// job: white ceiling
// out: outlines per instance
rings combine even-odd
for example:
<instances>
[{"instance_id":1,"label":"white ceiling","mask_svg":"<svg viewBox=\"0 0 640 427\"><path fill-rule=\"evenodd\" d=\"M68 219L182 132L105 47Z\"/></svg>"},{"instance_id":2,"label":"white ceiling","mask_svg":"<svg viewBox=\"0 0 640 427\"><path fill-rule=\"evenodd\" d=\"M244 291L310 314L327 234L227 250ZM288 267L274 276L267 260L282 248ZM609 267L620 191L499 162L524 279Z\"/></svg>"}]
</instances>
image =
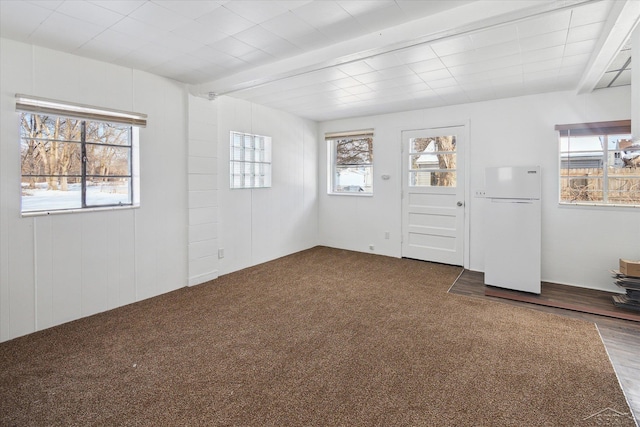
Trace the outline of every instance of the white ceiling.
<instances>
[{"instance_id":1,"label":"white ceiling","mask_svg":"<svg viewBox=\"0 0 640 427\"><path fill-rule=\"evenodd\" d=\"M462 103L557 90L593 90L640 19L640 0L464 0L338 0L232 1L216 0L175 1L167 0L43 0L23 1L0 0L0 36L142 70L190 84L192 94L227 94L317 120L323 120Z\"/></svg>"}]
</instances>

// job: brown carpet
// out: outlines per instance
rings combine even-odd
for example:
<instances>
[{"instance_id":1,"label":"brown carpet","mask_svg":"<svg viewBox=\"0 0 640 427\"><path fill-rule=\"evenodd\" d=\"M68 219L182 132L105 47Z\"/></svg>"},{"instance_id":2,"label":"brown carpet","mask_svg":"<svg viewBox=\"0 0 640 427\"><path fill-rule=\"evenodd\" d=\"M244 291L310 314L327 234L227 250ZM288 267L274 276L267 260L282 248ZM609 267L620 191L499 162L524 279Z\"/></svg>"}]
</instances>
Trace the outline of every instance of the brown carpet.
<instances>
[{"instance_id":1,"label":"brown carpet","mask_svg":"<svg viewBox=\"0 0 640 427\"><path fill-rule=\"evenodd\" d=\"M594 324L498 303L445 293L462 270L454 267L318 247L219 278L212 283L174 292L0 344L0 425L5 426L85 425L280 426L422 426L497 425L528 426L587 425L635 425Z\"/></svg>"}]
</instances>

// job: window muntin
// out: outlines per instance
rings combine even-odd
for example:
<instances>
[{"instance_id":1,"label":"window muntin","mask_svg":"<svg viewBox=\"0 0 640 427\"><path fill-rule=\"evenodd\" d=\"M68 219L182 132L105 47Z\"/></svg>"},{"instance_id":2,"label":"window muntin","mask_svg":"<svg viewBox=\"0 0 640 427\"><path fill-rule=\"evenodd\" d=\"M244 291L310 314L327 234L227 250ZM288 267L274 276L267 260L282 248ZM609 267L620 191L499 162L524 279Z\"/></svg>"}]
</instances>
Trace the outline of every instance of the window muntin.
<instances>
[{"instance_id":1,"label":"window muntin","mask_svg":"<svg viewBox=\"0 0 640 427\"><path fill-rule=\"evenodd\" d=\"M92 121L53 115L22 112L20 116L22 213L55 211L114 206L127 206L133 204L133 173L132 168L133 146L133 131L131 125Z\"/></svg>"},{"instance_id":2,"label":"window muntin","mask_svg":"<svg viewBox=\"0 0 640 427\"><path fill-rule=\"evenodd\" d=\"M373 131L369 132L347 132L343 134L337 134L325 136L328 143L330 163L329 164L329 194L356 194L369 195L373 194Z\"/></svg>"},{"instance_id":3,"label":"window muntin","mask_svg":"<svg viewBox=\"0 0 640 427\"><path fill-rule=\"evenodd\" d=\"M272 141L271 137L230 131L230 189L251 188L266 188L271 187L271 145Z\"/></svg>"},{"instance_id":4,"label":"window muntin","mask_svg":"<svg viewBox=\"0 0 640 427\"><path fill-rule=\"evenodd\" d=\"M441 136L416 138L410 139L409 144L408 163L409 161L409 186L414 187L456 187L457 172L456 169L457 158L456 147L456 135Z\"/></svg>"},{"instance_id":5,"label":"window muntin","mask_svg":"<svg viewBox=\"0 0 640 427\"><path fill-rule=\"evenodd\" d=\"M629 126L612 125L606 126L607 123L575 125L568 129L563 129L561 124L555 128L560 131L560 203L629 206L640 206L640 143L632 141Z\"/></svg>"}]
</instances>

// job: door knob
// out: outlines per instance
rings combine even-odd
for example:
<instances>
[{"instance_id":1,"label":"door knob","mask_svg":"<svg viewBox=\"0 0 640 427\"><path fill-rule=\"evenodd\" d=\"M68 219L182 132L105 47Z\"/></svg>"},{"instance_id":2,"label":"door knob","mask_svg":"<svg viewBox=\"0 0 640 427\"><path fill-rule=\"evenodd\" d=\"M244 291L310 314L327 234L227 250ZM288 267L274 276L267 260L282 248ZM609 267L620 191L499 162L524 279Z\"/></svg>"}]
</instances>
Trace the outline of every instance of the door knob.
<instances>
[{"instance_id":1,"label":"door knob","mask_svg":"<svg viewBox=\"0 0 640 427\"><path fill-rule=\"evenodd\" d=\"M458 201L457 204L458 208L459 207L463 206L464 203L462 201Z\"/></svg>"}]
</instances>

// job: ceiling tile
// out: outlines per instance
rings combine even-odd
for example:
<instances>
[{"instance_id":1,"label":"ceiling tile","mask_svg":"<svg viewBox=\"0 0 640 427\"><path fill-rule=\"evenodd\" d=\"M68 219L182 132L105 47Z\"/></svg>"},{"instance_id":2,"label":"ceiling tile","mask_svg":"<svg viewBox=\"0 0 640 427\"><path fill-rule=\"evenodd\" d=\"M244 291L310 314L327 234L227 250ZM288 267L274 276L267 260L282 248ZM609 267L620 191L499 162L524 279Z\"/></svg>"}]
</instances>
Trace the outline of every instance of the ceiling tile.
<instances>
[{"instance_id":1,"label":"ceiling tile","mask_svg":"<svg viewBox=\"0 0 640 427\"><path fill-rule=\"evenodd\" d=\"M341 71L350 76L356 76L374 71L372 67L366 64L365 61L359 61L339 66L337 68Z\"/></svg>"},{"instance_id":2,"label":"ceiling tile","mask_svg":"<svg viewBox=\"0 0 640 427\"><path fill-rule=\"evenodd\" d=\"M518 41L513 41L509 42L488 46L471 51L461 53L440 58L446 66L450 67L490 60L517 54L521 51Z\"/></svg>"},{"instance_id":3,"label":"ceiling tile","mask_svg":"<svg viewBox=\"0 0 640 427\"><path fill-rule=\"evenodd\" d=\"M291 7L297 5L293 4L287 4L290 2L274 1L253 1L235 0L225 4L224 7L249 20L257 24L263 23L280 15L288 13Z\"/></svg>"},{"instance_id":4,"label":"ceiling tile","mask_svg":"<svg viewBox=\"0 0 640 427\"><path fill-rule=\"evenodd\" d=\"M366 73L355 76L354 78L362 83L367 84L379 81L385 80L385 78L381 73L377 71L373 71L373 72Z\"/></svg>"},{"instance_id":5,"label":"ceiling tile","mask_svg":"<svg viewBox=\"0 0 640 427\"><path fill-rule=\"evenodd\" d=\"M382 80L384 81L380 81L367 84L367 86L373 90L378 91L382 91L388 89L393 89L398 87L398 85L395 80Z\"/></svg>"},{"instance_id":6,"label":"ceiling tile","mask_svg":"<svg viewBox=\"0 0 640 427\"><path fill-rule=\"evenodd\" d=\"M30 0L27 2L53 11L55 11L63 2L64 4L64 0ZM21 0L19 2L23 3L25 2ZM2 2L6 1L7 0L3 0Z\"/></svg>"},{"instance_id":7,"label":"ceiling tile","mask_svg":"<svg viewBox=\"0 0 640 427\"><path fill-rule=\"evenodd\" d=\"M568 34L567 43L573 43L582 41L587 40L593 40L598 39L601 33L605 23L599 22L600 23L589 24L576 27L571 27Z\"/></svg>"},{"instance_id":8,"label":"ceiling tile","mask_svg":"<svg viewBox=\"0 0 640 427\"><path fill-rule=\"evenodd\" d=\"M614 2L606 1L594 2L573 9L571 19L571 26L580 26L600 22L606 21L612 6Z\"/></svg>"},{"instance_id":9,"label":"ceiling tile","mask_svg":"<svg viewBox=\"0 0 640 427\"><path fill-rule=\"evenodd\" d=\"M380 0L376 1L356 0L342 0L336 2L352 16L355 17L365 14L370 13L376 10L383 9L389 6L394 4L394 0Z\"/></svg>"},{"instance_id":10,"label":"ceiling tile","mask_svg":"<svg viewBox=\"0 0 640 427\"><path fill-rule=\"evenodd\" d=\"M438 80L432 80L428 82L429 87L433 89L437 89L449 87L457 87L458 85L458 81L454 78L444 78L446 79Z\"/></svg>"},{"instance_id":11,"label":"ceiling tile","mask_svg":"<svg viewBox=\"0 0 640 427\"><path fill-rule=\"evenodd\" d=\"M326 0L322 2L311 2L292 11L292 13L317 29L321 30L324 27L333 24L345 25L347 26L358 25L357 21L344 9L334 2Z\"/></svg>"},{"instance_id":12,"label":"ceiling tile","mask_svg":"<svg viewBox=\"0 0 640 427\"><path fill-rule=\"evenodd\" d=\"M564 46L558 46L554 47L524 52L521 54L522 62L525 63L530 63L549 60L562 57L564 52Z\"/></svg>"},{"instance_id":13,"label":"ceiling tile","mask_svg":"<svg viewBox=\"0 0 640 427\"><path fill-rule=\"evenodd\" d=\"M355 95L360 95L373 92L373 90L368 86L363 84L359 84L361 85L353 86L346 88L347 91Z\"/></svg>"},{"instance_id":14,"label":"ceiling tile","mask_svg":"<svg viewBox=\"0 0 640 427\"><path fill-rule=\"evenodd\" d=\"M625 66L629 67L628 61L632 60L631 59L631 51L626 50L628 51L623 51L618 54L614 59L610 65L608 69L611 70L616 70L621 69Z\"/></svg>"},{"instance_id":15,"label":"ceiling tile","mask_svg":"<svg viewBox=\"0 0 640 427\"><path fill-rule=\"evenodd\" d=\"M430 45L431 47L437 55L441 57L451 55L457 54L462 52L466 52L474 49L474 46L471 37L467 35L461 36L436 42Z\"/></svg>"},{"instance_id":16,"label":"ceiling tile","mask_svg":"<svg viewBox=\"0 0 640 427\"><path fill-rule=\"evenodd\" d=\"M620 74L617 79L613 82L611 86L614 87L616 86L631 85L632 75L631 70L625 70L620 73Z\"/></svg>"},{"instance_id":17,"label":"ceiling tile","mask_svg":"<svg viewBox=\"0 0 640 427\"><path fill-rule=\"evenodd\" d=\"M257 49L254 49L242 55L239 55L238 58L245 62L254 66L269 63L275 60L273 56L261 50Z\"/></svg>"},{"instance_id":18,"label":"ceiling tile","mask_svg":"<svg viewBox=\"0 0 640 427\"><path fill-rule=\"evenodd\" d=\"M279 15L262 23L261 26L269 31L295 43L296 37L317 31L314 27L310 25L291 12L287 12L287 13Z\"/></svg>"},{"instance_id":19,"label":"ceiling tile","mask_svg":"<svg viewBox=\"0 0 640 427\"><path fill-rule=\"evenodd\" d=\"M362 86L363 84L358 80L352 77L347 77L339 79L333 80L330 82L338 88L343 89L345 89L351 87L358 86Z\"/></svg>"},{"instance_id":20,"label":"ceiling tile","mask_svg":"<svg viewBox=\"0 0 640 427\"><path fill-rule=\"evenodd\" d=\"M524 74L542 71L554 70L558 70L562 64L562 58L557 58L551 60L528 63L523 65Z\"/></svg>"},{"instance_id":21,"label":"ceiling tile","mask_svg":"<svg viewBox=\"0 0 640 427\"><path fill-rule=\"evenodd\" d=\"M295 45L305 50L306 51L310 51L324 47L331 44L331 40L323 34L314 28L312 31L299 35L291 42Z\"/></svg>"},{"instance_id":22,"label":"ceiling tile","mask_svg":"<svg viewBox=\"0 0 640 427\"><path fill-rule=\"evenodd\" d=\"M5 37L21 41L27 41L29 35L35 31L41 23L45 21L53 12L49 9L37 5L21 1L0 1L0 34ZM17 15L21 19L14 19Z\"/></svg>"},{"instance_id":23,"label":"ceiling tile","mask_svg":"<svg viewBox=\"0 0 640 427\"><path fill-rule=\"evenodd\" d=\"M137 9L141 6L145 4L146 0L91 0L91 3L98 5L106 9L119 13L123 15L128 15ZM48 3L48 1L43 1L43 3Z\"/></svg>"},{"instance_id":24,"label":"ceiling tile","mask_svg":"<svg viewBox=\"0 0 640 427\"><path fill-rule=\"evenodd\" d=\"M209 46L216 50L227 54L235 57L239 57L247 54L252 51L256 50L256 48L245 43L232 37L228 37L219 41L209 44Z\"/></svg>"},{"instance_id":25,"label":"ceiling tile","mask_svg":"<svg viewBox=\"0 0 640 427\"><path fill-rule=\"evenodd\" d=\"M432 80L437 81L435 80L440 80L444 79L451 78L452 76L448 69L441 69L439 70L431 71L423 73L417 74L421 79L427 83L428 83Z\"/></svg>"},{"instance_id":26,"label":"ceiling tile","mask_svg":"<svg viewBox=\"0 0 640 427\"><path fill-rule=\"evenodd\" d=\"M552 70L547 70L528 73L523 74L524 83L527 84L533 83L537 81L541 81L545 83L550 80L553 81L557 77L558 73L557 68Z\"/></svg>"},{"instance_id":27,"label":"ceiling tile","mask_svg":"<svg viewBox=\"0 0 640 427\"><path fill-rule=\"evenodd\" d=\"M391 54L380 55L364 60L372 69L378 70L382 70L403 65L403 61L401 61L398 57L391 53Z\"/></svg>"},{"instance_id":28,"label":"ceiling tile","mask_svg":"<svg viewBox=\"0 0 640 427\"><path fill-rule=\"evenodd\" d=\"M287 58L298 54L303 53L302 49L286 40L280 39L269 44L265 46L259 46L261 50L277 58Z\"/></svg>"},{"instance_id":29,"label":"ceiling tile","mask_svg":"<svg viewBox=\"0 0 640 427\"><path fill-rule=\"evenodd\" d=\"M209 46L204 46L189 53L196 57L204 60L211 64L228 69L245 66L246 64L244 61L222 52L218 51L214 49Z\"/></svg>"},{"instance_id":30,"label":"ceiling tile","mask_svg":"<svg viewBox=\"0 0 640 427\"><path fill-rule=\"evenodd\" d=\"M498 27L475 32L470 35L474 48L479 48L518 40L518 30L515 24L500 26Z\"/></svg>"},{"instance_id":31,"label":"ceiling tile","mask_svg":"<svg viewBox=\"0 0 640 427\"><path fill-rule=\"evenodd\" d=\"M521 61L520 55L513 55L501 58L497 60L485 61L453 67L449 67L449 70L454 77L462 76L472 74L500 69L520 65Z\"/></svg>"},{"instance_id":32,"label":"ceiling tile","mask_svg":"<svg viewBox=\"0 0 640 427\"><path fill-rule=\"evenodd\" d=\"M228 37L228 35L208 26L196 21L192 21L171 31L171 34L175 34L177 36L183 37L198 43L207 44L213 43Z\"/></svg>"},{"instance_id":33,"label":"ceiling tile","mask_svg":"<svg viewBox=\"0 0 640 427\"><path fill-rule=\"evenodd\" d=\"M152 2L163 8L170 10L172 13L176 13L189 19L194 20L219 8L221 5L218 1L212 0L152 0Z\"/></svg>"},{"instance_id":34,"label":"ceiling tile","mask_svg":"<svg viewBox=\"0 0 640 427\"><path fill-rule=\"evenodd\" d=\"M406 20L405 14L395 2L391 2L385 6L355 15L351 15L364 27L370 31L377 31L394 26ZM342 3L344 8L346 1Z\"/></svg>"},{"instance_id":35,"label":"ceiling tile","mask_svg":"<svg viewBox=\"0 0 640 427\"><path fill-rule=\"evenodd\" d=\"M341 42L355 38L367 33L367 30L363 27L355 20L352 18L347 26L344 22L335 22L318 28L319 31L329 39L335 42Z\"/></svg>"},{"instance_id":36,"label":"ceiling tile","mask_svg":"<svg viewBox=\"0 0 640 427\"><path fill-rule=\"evenodd\" d=\"M563 57L562 62L562 67L568 67L579 66L584 68L589 60L591 56L588 52L584 54L582 54L567 56Z\"/></svg>"},{"instance_id":37,"label":"ceiling tile","mask_svg":"<svg viewBox=\"0 0 640 427\"><path fill-rule=\"evenodd\" d=\"M573 43L569 43L565 45L564 55L567 56L582 54L590 54L594 49L596 45L597 40L587 40Z\"/></svg>"},{"instance_id":38,"label":"ceiling tile","mask_svg":"<svg viewBox=\"0 0 640 427\"><path fill-rule=\"evenodd\" d=\"M440 12L457 7L472 2L468 0L462 1L445 1L447 2L432 1L397 0L396 2L400 8L404 11L407 16L412 17L419 17L433 15Z\"/></svg>"},{"instance_id":39,"label":"ceiling tile","mask_svg":"<svg viewBox=\"0 0 640 427\"><path fill-rule=\"evenodd\" d=\"M112 30L108 29L99 34L79 48L76 53L88 56L95 59L100 59L104 61L110 61L114 59L125 55L134 50L138 49L147 43L145 40L134 38Z\"/></svg>"},{"instance_id":40,"label":"ceiling tile","mask_svg":"<svg viewBox=\"0 0 640 427\"><path fill-rule=\"evenodd\" d=\"M524 20L518 23L516 27L517 27L518 34L521 39L544 35L550 33L567 30L571 21L571 10L566 10Z\"/></svg>"},{"instance_id":41,"label":"ceiling tile","mask_svg":"<svg viewBox=\"0 0 640 427\"><path fill-rule=\"evenodd\" d=\"M125 15L110 10L98 5L86 2L73 2L67 1L60 5L60 7L55 11L75 18L104 27L108 27L114 24L123 18Z\"/></svg>"},{"instance_id":42,"label":"ceiling tile","mask_svg":"<svg viewBox=\"0 0 640 427\"><path fill-rule=\"evenodd\" d=\"M151 41L160 37L168 33L169 32L153 26L149 25L135 19L126 16L125 18L113 25L111 29L126 35L142 39L142 40Z\"/></svg>"},{"instance_id":43,"label":"ceiling tile","mask_svg":"<svg viewBox=\"0 0 640 427\"><path fill-rule=\"evenodd\" d=\"M31 34L29 41L38 45L46 45L53 48L67 52L72 52L76 49L90 40L102 31L104 28L58 13L53 13ZM62 27L66 31L59 31Z\"/></svg>"},{"instance_id":44,"label":"ceiling tile","mask_svg":"<svg viewBox=\"0 0 640 427\"><path fill-rule=\"evenodd\" d=\"M419 45L397 51L394 52L394 54L402 63L407 64L414 63L430 59L433 59L438 57L429 44L421 44Z\"/></svg>"},{"instance_id":45,"label":"ceiling tile","mask_svg":"<svg viewBox=\"0 0 640 427\"><path fill-rule=\"evenodd\" d=\"M401 80L405 80L409 81L416 76L415 72L412 69L405 65L381 70L379 72L383 79L389 79L393 78Z\"/></svg>"},{"instance_id":46,"label":"ceiling tile","mask_svg":"<svg viewBox=\"0 0 640 427\"><path fill-rule=\"evenodd\" d=\"M258 25L256 25L234 35L234 38L252 46L260 48L261 47L266 46L283 41L283 39L262 27Z\"/></svg>"},{"instance_id":47,"label":"ceiling tile","mask_svg":"<svg viewBox=\"0 0 640 427\"><path fill-rule=\"evenodd\" d=\"M568 33L568 29L546 33L530 37L524 37L520 39L520 44L522 51L528 51L564 45L566 42Z\"/></svg>"},{"instance_id":48,"label":"ceiling tile","mask_svg":"<svg viewBox=\"0 0 640 427\"><path fill-rule=\"evenodd\" d=\"M407 65L416 73L422 73L430 71L433 71L441 69L446 68L442 61L436 57L435 59L431 59L414 63Z\"/></svg>"},{"instance_id":49,"label":"ceiling tile","mask_svg":"<svg viewBox=\"0 0 640 427\"><path fill-rule=\"evenodd\" d=\"M595 88L596 89L600 89L610 87L614 79L615 77L616 79L617 73L615 72L606 72L597 84Z\"/></svg>"},{"instance_id":50,"label":"ceiling tile","mask_svg":"<svg viewBox=\"0 0 640 427\"><path fill-rule=\"evenodd\" d=\"M182 16L177 16L176 13L151 2L147 2L129 14L129 17L133 18L139 21L154 27L162 29L164 31L170 31L189 23L190 20Z\"/></svg>"},{"instance_id":51,"label":"ceiling tile","mask_svg":"<svg viewBox=\"0 0 640 427\"><path fill-rule=\"evenodd\" d=\"M434 95L435 94L432 89L427 83L423 82L418 82L420 83L415 83L404 85L399 86L399 91L405 93L414 94L418 92L429 92Z\"/></svg>"},{"instance_id":52,"label":"ceiling tile","mask_svg":"<svg viewBox=\"0 0 640 427\"><path fill-rule=\"evenodd\" d=\"M255 23L237 14L225 6L201 16L196 21L217 31L230 35L234 35L247 29L255 25Z\"/></svg>"}]
</instances>

